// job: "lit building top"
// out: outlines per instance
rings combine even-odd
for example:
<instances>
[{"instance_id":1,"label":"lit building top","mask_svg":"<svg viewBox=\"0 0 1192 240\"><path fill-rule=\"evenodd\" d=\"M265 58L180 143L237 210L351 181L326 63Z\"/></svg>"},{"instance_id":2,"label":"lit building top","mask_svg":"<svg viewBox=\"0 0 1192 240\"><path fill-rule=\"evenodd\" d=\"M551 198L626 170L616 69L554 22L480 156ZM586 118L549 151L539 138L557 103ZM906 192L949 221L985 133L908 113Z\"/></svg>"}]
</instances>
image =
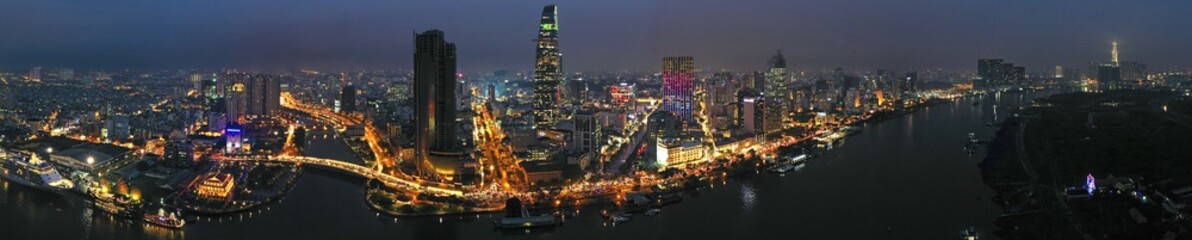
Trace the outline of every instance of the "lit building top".
<instances>
[{"instance_id":1,"label":"lit building top","mask_svg":"<svg viewBox=\"0 0 1192 240\"><path fill-rule=\"evenodd\" d=\"M235 184L231 174L222 173L212 175L208 178L204 179L197 190L197 194L202 197L215 198L226 198L230 196Z\"/></svg>"}]
</instances>

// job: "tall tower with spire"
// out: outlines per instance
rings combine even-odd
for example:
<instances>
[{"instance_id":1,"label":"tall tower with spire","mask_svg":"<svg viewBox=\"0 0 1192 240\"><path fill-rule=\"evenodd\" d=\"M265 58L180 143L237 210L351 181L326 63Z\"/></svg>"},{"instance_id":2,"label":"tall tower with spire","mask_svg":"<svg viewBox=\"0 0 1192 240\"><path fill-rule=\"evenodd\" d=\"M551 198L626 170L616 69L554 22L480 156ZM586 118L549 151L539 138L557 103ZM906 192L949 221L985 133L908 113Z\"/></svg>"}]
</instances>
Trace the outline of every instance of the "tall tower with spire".
<instances>
[{"instance_id":1,"label":"tall tower with spire","mask_svg":"<svg viewBox=\"0 0 1192 240\"><path fill-rule=\"evenodd\" d=\"M558 106L562 97L559 88L559 84L562 77L561 64L561 53L558 47L558 36L557 5L548 5L543 9L537 41L536 60L534 75L534 92L533 111L535 128L550 128L560 117Z\"/></svg>"},{"instance_id":2,"label":"tall tower with spire","mask_svg":"<svg viewBox=\"0 0 1192 240\"><path fill-rule=\"evenodd\" d=\"M1120 64L1119 59L1119 54L1117 48L1117 44L1116 40L1112 42L1111 55L1111 60L1114 65Z\"/></svg>"}]
</instances>

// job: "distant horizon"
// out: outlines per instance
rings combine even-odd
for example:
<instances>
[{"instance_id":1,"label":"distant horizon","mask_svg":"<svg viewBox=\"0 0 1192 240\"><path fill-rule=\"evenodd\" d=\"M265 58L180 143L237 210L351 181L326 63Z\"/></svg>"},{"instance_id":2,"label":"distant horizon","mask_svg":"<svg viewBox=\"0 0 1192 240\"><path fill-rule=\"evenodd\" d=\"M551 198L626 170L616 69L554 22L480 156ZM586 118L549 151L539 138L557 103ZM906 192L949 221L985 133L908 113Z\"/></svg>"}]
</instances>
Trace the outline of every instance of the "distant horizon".
<instances>
[{"instance_id":1,"label":"distant horizon","mask_svg":"<svg viewBox=\"0 0 1192 240\"><path fill-rule=\"evenodd\" d=\"M1192 2L1075 2L1055 0L1025 3L987 2L842 0L789 2L760 0L739 2L662 0L654 2L618 1L559 3L560 35L564 72L620 71L659 71L663 56L694 56L697 69L751 71L763 69L766 60L781 47L793 69L945 69L951 71L972 71L978 58L1000 58L1027 68L1028 72L1045 72L1056 65L1085 69L1089 61L1108 61L1110 41L1118 41L1122 60L1140 62L1155 70L1192 67L1192 43L1183 39L1192 39L1192 22L1180 21ZM5 29L5 38L0 43L0 69L56 68L161 70L238 68L243 69L348 69L375 70L412 68L412 32L439 29L459 48L460 72L525 71L533 68L533 42L541 7L555 2L541 1L502 3L479 1L461 3L430 2L410 4L383 2L348 4L332 1L246 3L235 1L175 2L142 2L117 5L92 2L51 1L15 2L0 10L0 29Z\"/></svg>"}]
</instances>

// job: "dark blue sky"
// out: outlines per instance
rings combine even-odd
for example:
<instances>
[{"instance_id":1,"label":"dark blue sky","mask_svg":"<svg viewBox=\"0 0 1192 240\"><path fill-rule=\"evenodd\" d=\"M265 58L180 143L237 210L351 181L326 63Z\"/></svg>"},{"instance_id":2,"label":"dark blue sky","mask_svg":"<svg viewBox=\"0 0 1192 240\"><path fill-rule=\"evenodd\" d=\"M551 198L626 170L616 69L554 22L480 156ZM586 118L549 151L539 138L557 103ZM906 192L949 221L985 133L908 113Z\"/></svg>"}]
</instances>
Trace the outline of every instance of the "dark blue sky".
<instances>
[{"instance_id":1,"label":"dark blue sky","mask_svg":"<svg viewBox=\"0 0 1192 240\"><path fill-rule=\"evenodd\" d=\"M446 31L448 40L458 45L461 71L484 71L496 69L526 70L532 68L535 30L542 5L559 3L564 71L632 69L658 70L662 55L692 55L700 69L759 70L778 47L783 47L792 68L807 69L842 67L849 69L973 69L979 57L999 57L1028 66L1030 72L1058 64L1083 67L1087 61L1108 59L1109 41L1118 39L1123 59L1148 63L1152 69L1192 66L1192 1L1164 0L735 0L468 1L452 0L144 0L110 1L6 0L0 4L0 69L21 69L36 65L49 67L158 69L163 68L209 68L292 69L305 67L320 69L391 69L412 67L411 32L437 28Z\"/></svg>"}]
</instances>

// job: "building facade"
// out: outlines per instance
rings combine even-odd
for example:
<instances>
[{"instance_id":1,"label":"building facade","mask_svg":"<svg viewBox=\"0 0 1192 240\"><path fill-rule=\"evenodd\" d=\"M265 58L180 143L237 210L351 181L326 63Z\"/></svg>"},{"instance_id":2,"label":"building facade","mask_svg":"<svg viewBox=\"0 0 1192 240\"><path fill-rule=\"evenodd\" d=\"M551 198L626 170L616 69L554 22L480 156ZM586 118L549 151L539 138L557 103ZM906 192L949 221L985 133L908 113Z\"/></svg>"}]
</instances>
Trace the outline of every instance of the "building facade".
<instances>
[{"instance_id":1,"label":"building facade","mask_svg":"<svg viewBox=\"0 0 1192 240\"><path fill-rule=\"evenodd\" d=\"M789 98L786 82L786 63L784 58L780 51L769 61L765 74L766 84L763 92L764 104L764 126L765 132L757 134L762 135L779 132L783 129L783 123Z\"/></svg>"},{"instance_id":2,"label":"building facade","mask_svg":"<svg viewBox=\"0 0 1192 240\"><path fill-rule=\"evenodd\" d=\"M694 95L694 62L693 57L686 57L667 57L663 58L662 78L663 84L663 110L669 111L675 113L678 117L683 126L693 123Z\"/></svg>"},{"instance_id":3,"label":"building facade","mask_svg":"<svg viewBox=\"0 0 1192 240\"><path fill-rule=\"evenodd\" d=\"M431 173L449 177L454 176L462 166L463 153L462 144L456 137L458 125L455 120L458 102L455 94L458 83L456 73L456 49L454 44L446 42L442 30L430 30L416 35L415 44L414 64L415 132L415 158L418 162L420 172Z\"/></svg>"},{"instance_id":4,"label":"building facade","mask_svg":"<svg viewBox=\"0 0 1192 240\"><path fill-rule=\"evenodd\" d=\"M537 37L536 60L534 76L534 90L533 111L535 128L549 128L553 126L560 116L558 107L562 98L559 88L559 84L562 79L561 60L561 53L558 47L557 5L549 5L544 8L539 27L539 32Z\"/></svg>"}]
</instances>

